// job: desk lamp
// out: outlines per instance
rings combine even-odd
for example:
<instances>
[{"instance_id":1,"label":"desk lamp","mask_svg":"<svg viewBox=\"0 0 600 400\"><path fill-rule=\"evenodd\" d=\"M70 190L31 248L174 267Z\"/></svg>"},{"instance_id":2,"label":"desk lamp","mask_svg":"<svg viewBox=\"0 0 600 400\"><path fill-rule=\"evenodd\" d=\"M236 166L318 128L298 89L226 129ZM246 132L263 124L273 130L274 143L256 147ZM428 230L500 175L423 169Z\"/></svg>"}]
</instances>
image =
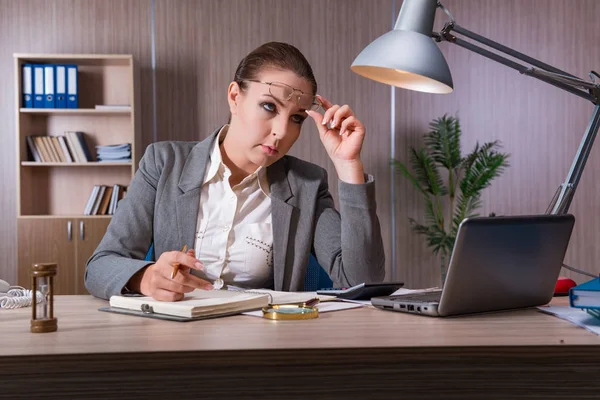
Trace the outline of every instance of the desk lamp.
<instances>
[{"instance_id":1,"label":"desk lamp","mask_svg":"<svg viewBox=\"0 0 600 400\"><path fill-rule=\"evenodd\" d=\"M450 12L438 0L404 0L393 30L381 36L368 45L356 58L351 66L351 70L364 77L393 86L423 92L443 94L453 92L453 82L449 68L440 50L434 42L447 41L484 56L527 75L553 85L592 102L595 106L592 116L565 181L559 186L545 213L558 215L567 213L600 125L600 84L594 82L594 76L600 77L595 71L590 72L590 82L581 79L459 26ZM432 32L437 8L442 9L450 19L440 32ZM458 37L457 34L496 50L498 53L487 50L471 42ZM516 62L505 57L502 52L522 62Z\"/></svg>"}]
</instances>

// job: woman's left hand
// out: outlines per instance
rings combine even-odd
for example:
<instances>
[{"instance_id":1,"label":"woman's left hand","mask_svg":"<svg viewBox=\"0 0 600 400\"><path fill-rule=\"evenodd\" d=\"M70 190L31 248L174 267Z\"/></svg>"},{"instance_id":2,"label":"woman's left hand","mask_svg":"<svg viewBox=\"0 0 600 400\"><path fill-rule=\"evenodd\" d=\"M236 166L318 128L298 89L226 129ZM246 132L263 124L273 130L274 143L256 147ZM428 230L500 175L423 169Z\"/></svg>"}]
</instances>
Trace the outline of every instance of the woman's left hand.
<instances>
[{"instance_id":1,"label":"woman's left hand","mask_svg":"<svg viewBox=\"0 0 600 400\"><path fill-rule=\"evenodd\" d=\"M307 111L308 115L314 120L316 125L322 142L337 171L339 179L345 182L352 183L364 183L364 172L363 165L360 159L360 154L365 134L365 130L364 126L355 116L353 112L348 105L334 105L322 96L318 96L325 110L324 116L315 111Z\"/></svg>"},{"instance_id":2,"label":"woman's left hand","mask_svg":"<svg viewBox=\"0 0 600 400\"><path fill-rule=\"evenodd\" d=\"M317 96L321 102L325 111L324 116L315 111L306 111L315 122L320 135L321 140L329 156L335 164L337 162L345 163L355 161L360 161L360 154L365 134L365 130L364 126L355 116L349 105L334 105L328 100L321 96Z\"/></svg>"}]
</instances>

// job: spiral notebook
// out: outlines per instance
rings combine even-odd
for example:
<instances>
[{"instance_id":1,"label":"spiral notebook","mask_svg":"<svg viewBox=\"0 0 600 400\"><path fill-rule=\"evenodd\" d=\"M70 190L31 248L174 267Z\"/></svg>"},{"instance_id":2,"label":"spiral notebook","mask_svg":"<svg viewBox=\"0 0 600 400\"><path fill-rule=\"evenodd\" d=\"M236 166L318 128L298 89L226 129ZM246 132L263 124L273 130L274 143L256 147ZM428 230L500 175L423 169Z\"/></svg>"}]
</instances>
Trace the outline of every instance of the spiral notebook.
<instances>
[{"instance_id":1,"label":"spiral notebook","mask_svg":"<svg viewBox=\"0 0 600 400\"><path fill-rule=\"evenodd\" d=\"M121 295L111 296L109 302L110 306L101 308L98 310L138 316L177 321L188 321L239 314L248 311L258 310L270 304L278 304L301 303L316 297L321 301L334 300L333 296L317 295L313 292L282 292L264 289L250 290L211 290L207 291L197 289L185 296L184 300L173 302L158 301L146 296L131 296Z\"/></svg>"}]
</instances>

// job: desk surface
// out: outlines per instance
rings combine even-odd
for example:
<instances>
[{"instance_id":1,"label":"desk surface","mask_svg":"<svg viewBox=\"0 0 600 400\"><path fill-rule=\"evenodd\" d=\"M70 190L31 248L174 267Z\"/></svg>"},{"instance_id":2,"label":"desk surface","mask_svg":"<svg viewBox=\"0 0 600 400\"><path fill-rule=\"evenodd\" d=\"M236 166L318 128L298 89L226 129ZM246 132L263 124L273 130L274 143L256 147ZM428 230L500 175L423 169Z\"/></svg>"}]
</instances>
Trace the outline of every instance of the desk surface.
<instances>
[{"instance_id":1,"label":"desk surface","mask_svg":"<svg viewBox=\"0 0 600 400\"><path fill-rule=\"evenodd\" d=\"M534 398L527 389L533 390L543 398L564 398L564 393L556 391L559 380L579 391L579 398L595 398L600 389L597 377L600 372L600 337L570 323L533 309L449 318L434 318L379 310L371 307L321 314L318 319L301 321L272 321L245 315L182 323L101 312L96 310L108 303L88 296L56 296L55 313L58 319L58 332L32 335L29 331L30 309L0 310L0 387L9 388L4 394L15 393L28 383L43 380L63 396L73 393L59 389L78 387L86 391L86 398L94 398L92 387L96 388L98 397L131 397L131 392L106 392L116 377L129 387L143 387L158 397L166 379L181 379L189 373L189 379L209 379L215 390L202 386L204 398L223 396L223 384L233 398L265 397L266 386L272 397L302 398L317 390L332 398L365 394L369 398L381 398L400 391L422 399L431 390L447 390L453 386L459 391L446 393L445 398L481 398L481 391L503 398L520 398L519 394ZM300 378L320 379L326 383L297 386ZM185 399L186 390L178 393L170 386L169 395ZM3 382L2 373L10 369L12 382ZM553 305L567 305L567 299L562 298L554 300ZM277 374L276 384L269 379L269 374Z\"/></svg>"},{"instance_id":2,"label":"desk surface","mask_svg":"<svg viewBox=\"0 0 600 400\"><path fill-rule=\"evenodd\" d=\"M2 345L0 355L25 355L165 351L201 351L306 348L399 347L525 346L563 345L600 345L600 337L565 321L533 309L448 318L435 318L380 310L371 307L321 314L318 319L299 321L273 321L244 315L182 323L102 312L96 310L107 305L106 301L87 296L56 296L55 315L58 319L58 332L34 335L29 332L30 308L0 311ZM552 304L568 305L567 298L558 298Z\"/></svg>"}]
</instances>

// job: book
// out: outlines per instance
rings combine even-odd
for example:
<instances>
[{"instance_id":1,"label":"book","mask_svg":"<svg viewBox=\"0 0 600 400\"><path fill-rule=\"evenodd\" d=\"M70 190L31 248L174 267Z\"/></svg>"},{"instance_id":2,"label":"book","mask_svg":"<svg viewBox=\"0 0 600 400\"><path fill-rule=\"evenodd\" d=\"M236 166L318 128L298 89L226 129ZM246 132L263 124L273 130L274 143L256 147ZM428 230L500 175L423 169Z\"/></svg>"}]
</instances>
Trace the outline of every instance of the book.
<instances>
[{"instance_id":1,"label":"book","mask_svg":"<svg viewBox=\"0 0 600 400\"><path fill-rule=\"evenodd\" d=\"M84 210L84 215L92 215L91 213L93 209L96 198L100 189L100 185L95 185L93 188Z\"/></svg>"},{"instance_id":2,"label":"book","mask_svg":"<svg viewBox=\"0 0 600 400\"><path fill-rule=\"evenodd\" d=\"M108 187L104 185L100 185L98 194L97 195L94 201L94 202L90 215L98 215L98 211L100 207L105 192L107 188Z\"/></svg>"},{"instance_id":3,"label":"book","mask_svg":"<svg viewBox=\"0 0 600 400\"><path fill-rule=\"evenodd\" d=\"M217 290L196 290L185 295L184 300L173 302L158 301L148 296L131 296L121 295L111 296L109 300L111 310L102 310L117 312L130 310L138 315L163 319L184 320L200 319L237 314L247 311L259 309L269 304L269 295L261 293L251 293L239 291Z\"/></svg>"},{"instance_id":4,"label":"book","mask_svg":"<svg viewBox=\"0 0 600 400\"><path fill-rule=\"evenodd\" d=\"M68 145L64 136L58 136L58 140L62 150L64 156L66 160L66 162L70 163L74 162L70 151L69 150Z\"/></svg>"},{"instance_id":5,"label":"book","mask_svg":"<svg viewBox=\"0 0 600 400\"><path fill-rule=\"evenodd\" d=\"M100 162L126 162L131 161L131 144L127 143L122 144L108 145L100 145L96 146L97 154L97 160Z\"/></svg>"},{"instance_id":6,"label":"book","mask_svg":"<svg viewBox=\"0 0 600 400\"><path fill-rule=\"evenodd\" d=\"M82 163L87 161L83 152L80 148L79 142L76 136L73 132L67 131L64 135L72 155L76 163Z\"/></svg>"},{"instance_id":7,"label":"book","mask_svg":"<svg viewBox=\"0 0 600 400\"><path fill-rule=\"evenodd\" d=\"M600 309L600 278L595 278L591 280L574 287L569 290L569 299L571 307L596 309Z\"/></svg>"},{"instance_id":8,"label":"book","mask_svg":"<svg viewBox=\"0 0 600 400\"><path fill-rule=\"evenodd\" d=\"M33 138L32 136L27 136L26 139L27 146L29 151L32 157L28 157L29 160L33 159L33 161L40 162L41 162L41 158Z\"/></svg>"},{"instance_id":9,"label":"book","mask_svg":"<svg viewBox=\"0 0 600 400\"><path fill-rule=\"evenodd\" d=\"M131 109L131 105L127 104L107 104L105 105L95 105L95 109L97 110L114 111L130 111Z\"/></svg>"},{"instance_id":10,"label":"book","mask_svg":"<svg viewBox=\"0 0 600 400\"><path fill-rule=\"evenodd\" d=\"M598 309L589 309L589 308L584 310L590 315L600 320L600 310Z\"/></svg>"},{"instance_id":11,"label":"book","mask_svg":"<svg viewBox=\"0 0 600 400\"><path fill-rule=\"evenodd\" d=\"M111 296L109 300L110 307L102 307L100 311L106 311L140 316L179 321L187 321L239 314L249 311L258 310L270 304L281 304L302 303L317 297L322 301L335 300L335 296L318 296L313 292L282 292L264 289L250 290L235 289L227 290L201 290L197 289L185 295L183 300L175 302L158 301L148 296L139 296L119 295Z\"/></svg>"},{"instance_id":12,"label":"book","mask_svg":"<svg viewBox=\"0 0 600 400\"><path fill-rule=\"evenodd\" d=\"M108 207L110 200L112 196L113 187L109 186L106 186L105 192L101 201L98 211L98 215L107 215L108 211Z\"/></svg>"}]
</instances>

